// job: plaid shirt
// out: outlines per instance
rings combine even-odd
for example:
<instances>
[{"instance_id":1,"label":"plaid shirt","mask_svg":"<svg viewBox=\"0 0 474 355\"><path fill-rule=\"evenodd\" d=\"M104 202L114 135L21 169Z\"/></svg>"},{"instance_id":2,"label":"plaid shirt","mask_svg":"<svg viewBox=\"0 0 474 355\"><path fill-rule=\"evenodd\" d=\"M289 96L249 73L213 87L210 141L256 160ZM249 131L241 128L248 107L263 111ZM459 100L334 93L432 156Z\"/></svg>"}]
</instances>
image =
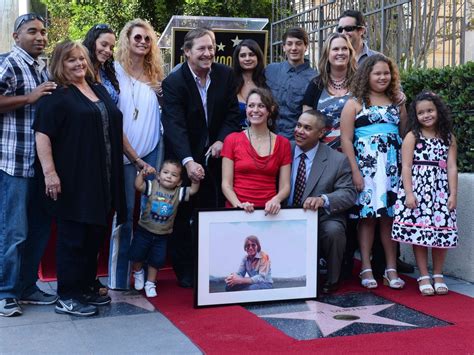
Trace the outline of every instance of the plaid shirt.
<instances>
[{"instance_id":1,"label":"plaid shirt","mask_svg":"<svg viewBox=\"0 0 474 355\"><path fill-rule=\"evenodd\" d=\"M35 144L34 133L31 127L35 116L35 104L27 105L5 113L0 113L0 169L11 176L34 177ZM14 96L27 95L40 84L48 80L47 70L45 64L42 60L32 58L29 54L19 47L14 45L12 51L6 54L0 55L0 95L7 96Z\"/></svg>"}]
</instances>

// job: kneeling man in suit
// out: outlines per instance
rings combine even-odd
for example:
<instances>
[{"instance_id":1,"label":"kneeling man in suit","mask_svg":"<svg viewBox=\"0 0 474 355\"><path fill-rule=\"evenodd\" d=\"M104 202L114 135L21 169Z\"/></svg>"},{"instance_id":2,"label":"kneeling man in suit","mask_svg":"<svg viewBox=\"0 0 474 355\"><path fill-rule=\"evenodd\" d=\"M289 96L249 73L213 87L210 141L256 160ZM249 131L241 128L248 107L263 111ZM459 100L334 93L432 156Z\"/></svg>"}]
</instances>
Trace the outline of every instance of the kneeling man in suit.
<instances>
[{"instance_id":1,"label":"kneeling man in suit","mask_svg":"<svg viewBox=\"0 0 474 355\"><path fill-rule=\"evenodd\" d=\"M330 148L325 144L319 141L324 135L326 119L324 115L315 110L310 110L303 113L299 118L294 131L296 145L294 149L292 171L292 187L289 200L289 204L318 212L318 240L319 248L327 262L327 279L322 289L323 293L329 293L337 290L339 282L341 267L346 241L345 231L346 225L346 211L353 206L356 200L356 191L353 185L350 165L345 155Z\"/></svg>"}]
</instances>

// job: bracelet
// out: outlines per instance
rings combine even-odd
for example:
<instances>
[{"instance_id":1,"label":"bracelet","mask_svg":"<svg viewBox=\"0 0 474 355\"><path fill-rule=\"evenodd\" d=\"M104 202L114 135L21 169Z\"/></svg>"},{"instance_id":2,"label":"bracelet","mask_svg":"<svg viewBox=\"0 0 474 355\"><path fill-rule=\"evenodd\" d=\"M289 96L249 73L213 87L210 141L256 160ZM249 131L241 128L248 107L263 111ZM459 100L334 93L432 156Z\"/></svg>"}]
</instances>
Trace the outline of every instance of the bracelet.
<instances>
[{"instance_id":1,"label":"bracelet","mask_svg":"<svg viewBox=\"0 0 474 355\"><path fill-rule=\"evenodd\" d=\"M142 160L140 159L142 158L138 157L133 161L133 164L135 164L139 161L137 160Z\"/></svg>"}]
</instances>

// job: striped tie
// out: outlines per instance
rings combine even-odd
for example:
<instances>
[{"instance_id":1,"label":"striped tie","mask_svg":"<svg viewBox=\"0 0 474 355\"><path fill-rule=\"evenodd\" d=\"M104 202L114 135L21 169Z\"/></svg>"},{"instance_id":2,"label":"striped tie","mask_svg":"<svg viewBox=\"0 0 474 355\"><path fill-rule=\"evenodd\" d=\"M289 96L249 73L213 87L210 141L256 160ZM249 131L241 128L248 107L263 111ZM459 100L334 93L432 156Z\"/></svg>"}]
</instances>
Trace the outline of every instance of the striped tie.
<instances>
[{"instance_id":1,"label":"striped tie","mask_svg":"<svg viewBox=\"0 0 474 355\"><path fill-rule=\"evenodd\" d=\"M301 206L302 204L302 199L305 188L306 182L306 166L305 162L306 156L303 152L300 156L300 161L298 167L295 183L295 186L293 202L293 206Z\"/></svg>"}]
</instances>

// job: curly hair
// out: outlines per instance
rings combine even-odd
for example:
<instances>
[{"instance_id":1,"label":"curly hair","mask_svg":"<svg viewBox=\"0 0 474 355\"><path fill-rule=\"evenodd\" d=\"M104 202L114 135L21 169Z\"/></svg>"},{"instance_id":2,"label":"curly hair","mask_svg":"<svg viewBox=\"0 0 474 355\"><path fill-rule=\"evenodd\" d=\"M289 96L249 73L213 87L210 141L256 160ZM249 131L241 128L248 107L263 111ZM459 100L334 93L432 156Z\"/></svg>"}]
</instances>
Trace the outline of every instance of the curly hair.
<instances>
[{"instance_id":1,"label":"curly hair","mask_svg":"<svg viewBox=\"0 0 474 355\"><path fill-rule=\"evenodd\" d=\"M150 78L152 86L163 80L164 76L161 55L157 43L157 36L152 26L147 22L141 19L135 19L126 23L120 33L118 42L117 59L127 73L131 75L131 70L132 62L130 54L130 36L133 28L140 27L144 29L151 38L150 45L150 51L145 55L144 62L144 73Z\"/></svg>"},{"instance_id":2,"label":"curly hair","mask_svg":"<svg viewBox=\"0 0 474 355\"><path fill-rule=\"evenodd\" d=\"M252 94L256 94L259 96L261 101L265 106L269 113L268 119L273 121L270 124L267 122L269 129L273 132L275 132L276 126L276 121L278 117L279 110L278 105L274 99L270 90L263 88L257 88L259 87L251 89L245 102L248 104L248 100Z\"/></svg>"},{"instance_id":3,"label":"curly hair","mask_svg":"<svg viewBox=\"0 0 474 355\"><path fill-rule=\"evenodd\" d=\"M452 140L453 122L450 110L448 108L439 96L432 92L428 91L424 91L419 93L412 102L409 109L409 114L408 131L411 131L415 136L417 142L421 141L420 140L422 126L419 122L416 111L416 105L422 101L430 101L435 105L437 112L437 120L435 129L437 137L441 138L446 145L450 145Z\"/></svg>"},{"instance_id":4,"label":"curly hair","mask_svg":"<svg viewBox=\"0 0 474 355\"><path fill-rule=\"evenodd\" d=\"M99 24L92 27L87 33L82 43L89 51L89 56L93 65L96 76L98 74L99 68L102 65L104 71L107 77L110 81L117 92L120 92L119 84L116 75L115 68L113 62L114 62L113 53L111 56L106 62L102 64L97 60L96 51L96 42L100 35L105 34L112 34L116 37L115 33L108 25L104 24Z\"/></svg>"},{"instance_id":5,"label":"curly hair","mask_svg":"<svg viewBox=\"0 0 474 355\"><path fill-rule=\"evenodd\" d=\"M242 73L243 72L239 62L239 58L240 52L243 47L247 48L256 55L257 59L257 65L253 71L252 75L252 79L257 87L267 87L264 72L264 56L262 51L260 47L257 42L251 39L245 39L237 45L233 53L233 68L235 76L236 82L236 94L238 94L242 88L244 84Z\"/></svg>"},{"instance_id":6,"label":"curly hair","mask_svg":"<svg viewBox=\"0 0 474 355\"><path fill-rule=\"evenodd\" d=\"M345 41L347 46L349 50L349 59L347 71L346 76L349 85L356 72L357 68L357 63L355 57L355 51L348 37L344 34L338 33L336 32L329 35L324 43L322 52L321 57L318 64L318 68L320 75L315 78L314 82L320 86L320 88L327 88L329 84L329 74L331 70L331 65L329 61L329 57L331 48L331 44L333 40L337 38L341 38Z\"/></svg>"},{"instance_id":7,"label":"curly hair","mask_svg":"<svg viewBox=\"0 0 474 355\"><path fill-rule=\"evenodd\" d=\"M358 69L350 85L350 90L359 103L369 106L371 105L370 100L370 87L369 82L371 73L375 64L379 62L387 63L391 74L391 80L385 92L388 98L394 103L396 102L400 94L400 82L398 69L395 63L389 58L381 54L377 54L367 58Z\"/></svg>"}]
</instances>

